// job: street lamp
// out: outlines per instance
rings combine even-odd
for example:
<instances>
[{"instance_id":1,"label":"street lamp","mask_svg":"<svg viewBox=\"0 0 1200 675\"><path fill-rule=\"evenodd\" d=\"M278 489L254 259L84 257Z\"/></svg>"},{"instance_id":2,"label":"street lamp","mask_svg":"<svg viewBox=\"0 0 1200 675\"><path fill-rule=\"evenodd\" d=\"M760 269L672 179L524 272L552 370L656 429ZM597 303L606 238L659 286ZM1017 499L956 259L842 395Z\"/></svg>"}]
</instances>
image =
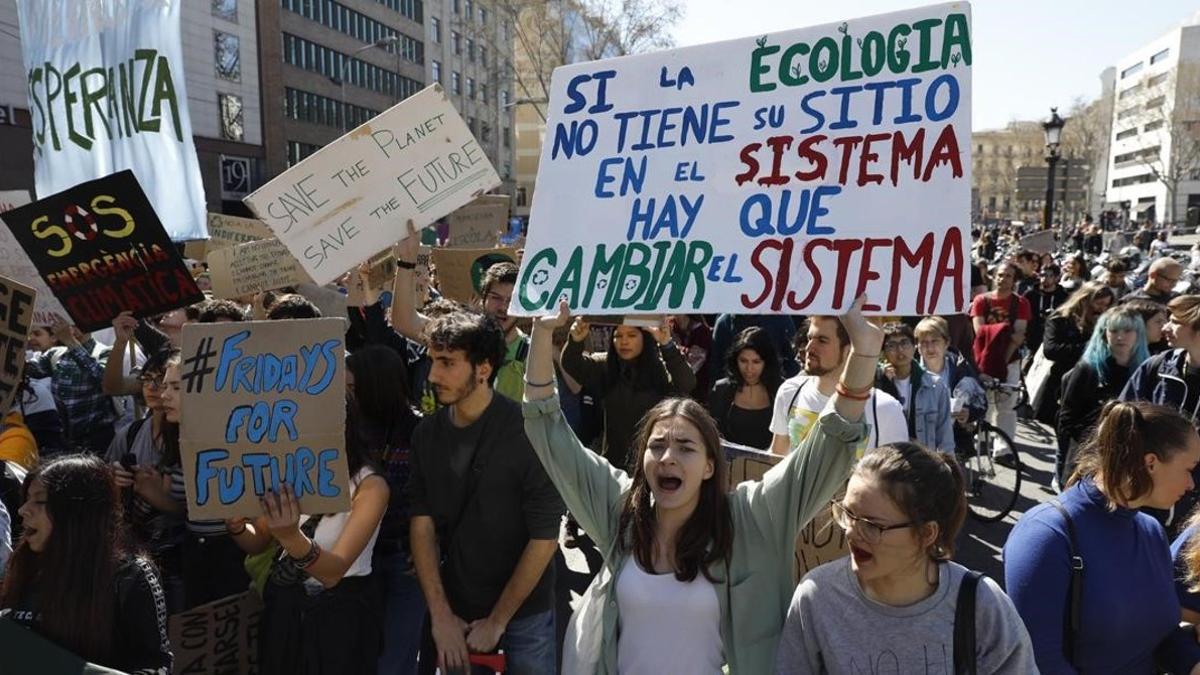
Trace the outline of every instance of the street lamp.
<instances>
[{"instance_id":1,"label":"street lamp","mask_svg":"<svg viewBox=\"0 0 1200 675\"><path fill-rule=\"evenodd\" d=\"M341 131L343 136L347 130L346 125L346 83L347 71L350 64L354 57L363 52L375 48L382 48L399 41L400 35L392 35L363 46L355 50L343 61L339 80L340 88L340 100L341 108L339 116L341 123Z\"/></svg>"},{"instance_id":2,"label":"street lamp","mask_svg":"<svg viewBox=\"0 0 1200 675\"><path fill-rule=\"evenodd\" d=\"M1066 121L1058 115L1056 107L1051 107L1051 118L1042 124L1045 136L1046 148L1046 161L1048 165L1048 176L1043 218L1042 229L1047 229L1051 227L1053 212L1055 169L1056 164L1060 157L1060 149L1061 133Z\"/></svg>"}]
</instances>

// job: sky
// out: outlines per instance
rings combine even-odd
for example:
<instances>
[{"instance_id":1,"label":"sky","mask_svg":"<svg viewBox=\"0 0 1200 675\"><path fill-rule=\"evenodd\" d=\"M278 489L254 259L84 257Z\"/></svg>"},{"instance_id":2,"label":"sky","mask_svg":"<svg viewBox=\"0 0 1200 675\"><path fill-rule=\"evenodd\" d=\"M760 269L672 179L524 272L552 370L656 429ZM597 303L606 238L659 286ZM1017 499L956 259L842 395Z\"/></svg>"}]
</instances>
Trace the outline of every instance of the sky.
<instances>
[{"instance_id":1,"label":"sky","mask_svg":"<svg viewBox=\"0 0 1200 675\"><path fill-rule=\"evenodd\" d=\"M973 129L1003 128L1011 120L1039 120L1048 117L1051 105L1065 112L1077 97L1094 98L1100 94L1100 71L1148 42L1171 30L1200 10L1200 3L1196 0L978 0L972 3L973 89ZM805 0L685 0L686 14L673 33L677 46L686 46L834 22L917 7L932 3L907 0L843 0L834 3Z\"/></svg>"}]
</instances>

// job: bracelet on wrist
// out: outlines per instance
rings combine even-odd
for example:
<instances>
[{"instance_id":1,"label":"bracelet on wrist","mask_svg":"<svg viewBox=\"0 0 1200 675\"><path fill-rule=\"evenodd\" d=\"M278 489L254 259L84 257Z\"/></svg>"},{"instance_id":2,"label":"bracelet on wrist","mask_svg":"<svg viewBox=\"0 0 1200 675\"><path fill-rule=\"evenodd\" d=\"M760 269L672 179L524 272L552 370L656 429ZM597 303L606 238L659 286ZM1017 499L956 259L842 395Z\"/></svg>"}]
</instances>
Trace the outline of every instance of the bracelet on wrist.
<instances>
[{"instance_id":1,"label":"bracelet on wrist","mask_svg":"<svg viewBox=\"0 0 1200 675\"><path fill-rule=\"evenodd\" d=\"M864 357L862 358L878 359L881 353L869 354L857 352L852 350L851 356Z\"/></svg>"},{"instance_id":2,"label":"bracelet on wrist","mask_svg":"<svg viewBox=\"0 0 1200 675\"><path fill-rule=\"evenodd\" d=\"M308 552L299 558L288 554L293 564L300 569L304 569L312 565L319 556L320 549L315 540L310 540L310 546Z\"/></svg>"},{"instance_id":3,"label":"bracelet on wrist","mask_svg":"<svg viewBox=\"0 0 1200 675\"><path fill-rule=\"evenodd\" d=\"M554 385L555 383L553 380L542 383L538 383L532 382L527 378L523 378L524 384L528 387L549 387Z\"/></svg>"},{"instance_id":4,"label":"bracelet on wrist","mask_svg":"<svg viewBox=\"0 0 1200 675\"><path fill-rule=\"evenodd\" d=\"M406 261L397 259L396 264L399 269L411 270L415 270L418 265L414 262Z\"/></svg>"},{"instance_id":5,"label":"bracelet on wrist","mask_svg":"<svg viewBox=\"0 0 1200 675\"><path fill-rule=\"evenodd\" d=\"M835 386L835 392L847 398L854 400L869 400L873 387L869 386L859 389L852 389L840 380Z\"/></svg>"}]
</instances>

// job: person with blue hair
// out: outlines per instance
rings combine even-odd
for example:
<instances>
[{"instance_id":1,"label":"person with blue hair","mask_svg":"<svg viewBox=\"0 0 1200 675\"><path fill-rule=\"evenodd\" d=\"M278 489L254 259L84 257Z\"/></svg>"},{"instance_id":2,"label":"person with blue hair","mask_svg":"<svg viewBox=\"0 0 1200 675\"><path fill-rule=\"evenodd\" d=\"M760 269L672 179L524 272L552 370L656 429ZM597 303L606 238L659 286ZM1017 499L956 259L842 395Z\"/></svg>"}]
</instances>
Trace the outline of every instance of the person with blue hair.
<instances>
[{"instance_id":1,"label":"person with blue hair","mask_svg":"<svg viewBox=\"0 0 1200 675\"><path fill-rule=\"evenodd\" d=\"M1067 452L1056 452L1054 484L1055 489L1065 484L1074 467L1076 451L1096 424L1100 411L1106 402L1118 398L1134 370L1149 357L1145 322L1139 312L1126 306L1117 306L1101 315L1079 361L1064 377L1061 399L1056 421L1056 430L1059 438L1068 441L1059 445L1067 448Z\"/></svg>"}]
</instances>

